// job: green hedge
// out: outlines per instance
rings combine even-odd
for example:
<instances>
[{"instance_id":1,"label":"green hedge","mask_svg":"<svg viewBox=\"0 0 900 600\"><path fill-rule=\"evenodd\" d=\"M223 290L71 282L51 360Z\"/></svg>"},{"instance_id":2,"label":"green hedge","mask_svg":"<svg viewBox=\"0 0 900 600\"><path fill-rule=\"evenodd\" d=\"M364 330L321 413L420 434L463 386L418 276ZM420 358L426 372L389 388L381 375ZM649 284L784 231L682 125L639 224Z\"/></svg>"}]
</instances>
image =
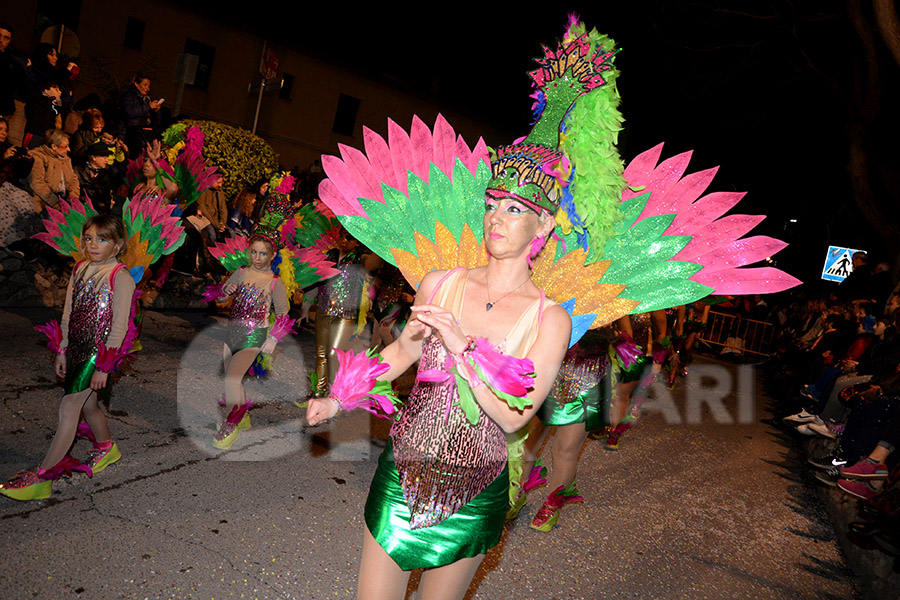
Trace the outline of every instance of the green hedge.
<instances>
[{"instance_id":1,"label":"green hedge","mask_svg":"<svg viewBox=\"0 0 900 600\"><path fill-rule=\"evenodd\" d=\"M184 140L185 130L193 126L199 126L205 137L203 155L210 163L219 167L224 174L224 190L229 201L246 185L251 185L260 179L269 178L278 170L279 164L277 155L265 141L247 130L212 121L194 120L184 120L170 127L163 135L164 144L171 147Z\"/></svg>"}]
</instances>

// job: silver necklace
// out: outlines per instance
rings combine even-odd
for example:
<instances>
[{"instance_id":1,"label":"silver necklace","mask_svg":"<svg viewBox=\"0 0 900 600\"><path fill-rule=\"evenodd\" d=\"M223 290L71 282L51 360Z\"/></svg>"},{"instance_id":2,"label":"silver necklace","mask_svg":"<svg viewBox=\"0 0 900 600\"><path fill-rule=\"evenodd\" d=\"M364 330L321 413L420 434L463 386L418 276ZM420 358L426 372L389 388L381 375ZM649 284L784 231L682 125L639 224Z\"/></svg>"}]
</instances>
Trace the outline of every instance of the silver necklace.
<instances>
[{"instance_id":1,"label":"silver necklace","mask_svg":"<svg viewBox=\"0 0 900 600\"><path fill-rule=\"evenodd\" d=\"M514 288L508 291L495 301L491 301L490 294L490 286L487 275L487 271L485 271L486 288L486 292L488 297L488 301L485 306L485 312L490 311L492 307L513 292L517 290L521 287L527 282L529 278L527 278Z\"/></svg>"}]
</instances>

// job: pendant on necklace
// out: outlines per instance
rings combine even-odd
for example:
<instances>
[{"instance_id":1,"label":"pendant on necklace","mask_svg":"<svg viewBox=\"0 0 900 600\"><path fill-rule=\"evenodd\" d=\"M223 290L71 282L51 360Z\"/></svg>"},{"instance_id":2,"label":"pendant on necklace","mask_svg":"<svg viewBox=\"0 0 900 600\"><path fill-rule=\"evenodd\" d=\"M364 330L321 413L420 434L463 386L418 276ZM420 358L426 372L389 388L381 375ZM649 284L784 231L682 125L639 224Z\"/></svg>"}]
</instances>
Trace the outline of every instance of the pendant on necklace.
<instances>
[{"instance_id":1,"label":"pendant on necklace","mask_svg":"<svg viewBox=\"0 0 900 600\"><path fill-rule=\"evenodd\" d=\"M492 306L493 308L494 303L490 302L488 302L487 304L486 302L485 308L486 312L491 310Z\"/></svg>"}]
</instances>

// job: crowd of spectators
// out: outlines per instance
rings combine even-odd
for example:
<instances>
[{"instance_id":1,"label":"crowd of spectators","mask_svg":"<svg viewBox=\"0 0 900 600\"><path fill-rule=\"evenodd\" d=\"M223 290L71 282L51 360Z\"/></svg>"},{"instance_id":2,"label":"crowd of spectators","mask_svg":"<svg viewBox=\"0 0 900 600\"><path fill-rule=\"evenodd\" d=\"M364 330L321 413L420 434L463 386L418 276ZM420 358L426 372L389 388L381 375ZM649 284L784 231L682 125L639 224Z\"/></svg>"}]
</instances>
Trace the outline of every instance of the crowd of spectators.
<instances>
[{"instance_id":1,"label":"crowd of spectators","mask_svg":"<svg viewBox=\"0 0 900 600\"><path fill-rule=\"evenodd\" d=\"M28 238L38 232L47 209L58 207L62 199L90 200L97 212L120 214L125 201L137 193L161 195L171 202L179 202L178 191L171 180L160 175L160 133L173 121L164 107L164 99L152 96L152 80L148 74L138 73L118 96L104 101L94 93L75 99L78 65L59 54L51 44L38 43L29 54L14 54L10 46L15 33L9 24L0 20L0 246L16 253L28 252ZM208 246L229 236L250 236L267 198L267 181L248 182L234 198L225 198L221 182L203 194L195 205L186 207L189 240L177 261L178 269L193 275L207 275L219 268L208 252ZM314 197L322 174L320 165L316 164L302 174L297 166L293 170L297 183L292 198L299 204ZM125 177L133 160L132 172L143 175L133 182Z\"/></svg>"},{"instance_id":2,"label":"crowd of spectators","mask_svg":"<svg viewBox=\"0 0 900 600\"><path fill-rule=\"evenodd\" d=\"M772 361L785 394L780 400L785 414L783 422L801 435L822 438L822 442L813 446L808 462L816 479L856 499L859 519L850 526L850 539L863 547L879 549L896 558L900 556L897 543L900 532L900 419L900 285L892 288L889 265L881 263L871 267L866 253L858 252L853 256L854 270L842 283L823 297L808 299L803 306L797 303L782 313L783 321L776 359Z\"/></svg>"}]
</instances>

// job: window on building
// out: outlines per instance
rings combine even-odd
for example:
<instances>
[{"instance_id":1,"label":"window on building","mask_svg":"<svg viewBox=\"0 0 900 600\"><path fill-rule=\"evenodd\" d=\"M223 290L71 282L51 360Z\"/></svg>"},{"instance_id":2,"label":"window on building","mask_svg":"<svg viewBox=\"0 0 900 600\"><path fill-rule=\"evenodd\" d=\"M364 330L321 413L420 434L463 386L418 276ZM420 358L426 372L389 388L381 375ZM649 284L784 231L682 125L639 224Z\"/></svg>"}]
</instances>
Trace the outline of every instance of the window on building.
<instances>
[{"instance_id":1,"label":"window on building","mask_svg":"<svg viewBox=\"0 0 900 600\"><path fill-rule=\"evenodd\" d=\"M126 25L124 43L125 47L137 50L141 50L142 46L146 23L144 21L131 17L129 17Z\"/></svg>"},{"instance_id":2,"label":"window on building","mask_svg":"<svg viewBox=\"0 0 900 600\"><path fill-rule=\"evenodd\" d=\"M341 93L339 98L333 126L333 132L349 136L353 136L359 108L361 100L357 98Z\"/></svg>"},{"instance_id":3,"label":"window on building","mask_svg":"<svg viewBox=\"0 0 900 600\"><path fill-rule=\"evenodd\" d=\"M215 53L215 48L187 37L185 45L184 53L199 56L198 63L195 79L191 87L206 91L208 90Z\"/></svg>"},{"instance_id":4,"label":"window on building","mask_svg":"<svg viewBox=\"0 0 900 600\"><path fill-rule=\"evenodd\" d=\"M287 100L291 100L292 89L294 82L294 76L290 74L284 73L282 76L282 86L279 92L279 98Z\"/></svg>"}]
</instances>

